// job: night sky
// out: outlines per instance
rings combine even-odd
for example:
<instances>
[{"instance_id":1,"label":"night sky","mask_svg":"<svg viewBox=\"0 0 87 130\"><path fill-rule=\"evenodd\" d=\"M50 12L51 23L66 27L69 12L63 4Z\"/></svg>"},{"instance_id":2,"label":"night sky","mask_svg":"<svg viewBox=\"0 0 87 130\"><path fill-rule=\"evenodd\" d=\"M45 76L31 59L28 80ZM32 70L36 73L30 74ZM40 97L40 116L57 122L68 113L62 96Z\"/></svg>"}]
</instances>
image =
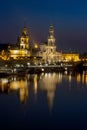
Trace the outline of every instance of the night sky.
<instances>
[{"instance_id":1,"label":"night sky","mask_svg":"<svg viewBox=\"0 0 87 130\"><path fill-rule=\"evenodd\" d=\"M55 31L56 43L58 50L66 51L79 52L87 52L87 0L0 0L0 43L10 43L15 44L17 39L18 35L20 35L23 29L24 23L25 20L26 22L30 38L31 38L31 42L46 42L47 40L48 34L48 30L51 23L54 27Z\"/></svg>"}]
</instances>

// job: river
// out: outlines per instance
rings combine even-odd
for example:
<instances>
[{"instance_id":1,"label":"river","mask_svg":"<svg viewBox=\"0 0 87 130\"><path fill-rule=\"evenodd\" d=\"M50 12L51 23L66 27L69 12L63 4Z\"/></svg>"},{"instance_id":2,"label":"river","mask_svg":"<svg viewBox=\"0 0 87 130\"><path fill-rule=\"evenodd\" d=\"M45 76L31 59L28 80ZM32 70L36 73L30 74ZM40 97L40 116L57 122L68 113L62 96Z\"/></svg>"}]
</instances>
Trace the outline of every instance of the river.
<instances>
[{"instance_id":1,"label":"river","mask_svg":"<svg viewBox=\"0 0 87 130\"><path fill-rule=\"evenodd\" d=\"M63 73L44 73L37 75L39 74L28 74L24 76L17 76L17 75L6 77L1 77L0 80L0 129L4 130L11 129L11 130L16 129L31 129L29 130L36 129L42 129L46 130L47 129L51 129L55 130L56 129L63 130L67 129L68 130L77 130L83 129L83 130L87 129L87 74L86 70L81 73L71 72L67 73L67 71Z\"/></svg>"}]
</instances>

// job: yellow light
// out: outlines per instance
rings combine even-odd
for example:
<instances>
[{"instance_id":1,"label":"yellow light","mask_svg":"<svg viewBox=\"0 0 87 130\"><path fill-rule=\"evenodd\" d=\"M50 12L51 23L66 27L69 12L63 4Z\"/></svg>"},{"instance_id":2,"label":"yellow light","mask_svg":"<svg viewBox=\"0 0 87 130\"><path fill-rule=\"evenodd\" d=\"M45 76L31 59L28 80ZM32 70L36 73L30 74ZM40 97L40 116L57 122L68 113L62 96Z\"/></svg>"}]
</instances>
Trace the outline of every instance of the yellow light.
<instances>
[{"instance_id":1,"label":"yellow light","mask_svg":"<svg viewBox=\"0 0 87 130\"><path fill-rule=\"evenodd\" d=\"M44 68L42 68L42 71L44 71Z\"/></svg>"},{"instance_id":2,"label":"yellow light","mask_svg":"<svg viewBox=\"0 0 87 130\"><path fill-rule=\"evenodd\" d=\"M37 50L38 46L37 43L36 45L35 43L34 48L36 48Z\"/></svg>"}]
</instances>

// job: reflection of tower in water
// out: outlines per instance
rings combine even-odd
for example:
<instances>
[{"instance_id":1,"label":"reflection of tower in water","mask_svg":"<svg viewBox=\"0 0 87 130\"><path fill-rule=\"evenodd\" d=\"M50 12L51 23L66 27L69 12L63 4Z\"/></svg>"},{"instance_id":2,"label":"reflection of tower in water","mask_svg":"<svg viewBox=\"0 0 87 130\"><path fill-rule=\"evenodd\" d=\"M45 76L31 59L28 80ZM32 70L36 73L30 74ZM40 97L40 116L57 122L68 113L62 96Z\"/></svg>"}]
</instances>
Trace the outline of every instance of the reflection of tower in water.
<instances>
[{"instance_id":1,"label":"reflection of tower in water","mask_svg":"<svg viewBox=\"0 0 87 130\"><path fill-rule=\"evenodd\" d=\"M60 74L52 73L46 73L39 82L40 86L40 90L41 89L47 92L47 95L48 105L51 111L53 107L53 104L55 96L56 86L58 82L59 84L62 80L62 74L58 73Z\"/></svg>"},{"instance_id":2,"label":"reflection of tower in water","mask_svg":"<svg viewBox=\"0 0 87 130\"><path fill-rule=\"evenodd\" d=\"M37 85L38 87L37 82L38 78L37 74L35 74L34 79L34 94L37 95Z\"/></svg>"},{"instance_id":3,"label":"reflection of tower in water","mask_svg":"<svg viewBox=\"0 0 87 130\"><path fill-rule=\"evenodd\" d=\"M27 78L21 79L23 78L18 79L20 78L15 78L15 80L13 80L9 83L9 87L10 91L16 91L14 90L18 91L18 93L20 100L22 103L26 103L26 100L28 96L28 85Z\"/></svg>"},{"instance_id":4,"label":"reflection of tower in water","mask_svg":"<svg viewBox=\"0 0 87 130\"><path fill-rule=\"evenodd\" d=\"M1 78L0 81L0 90L2 94L2 92L8 94L12 92L16 92L16 93L19 97L21 102L24 103L26 103L26 100L28 96L28 82L26 76L24 79L24 77L10 76L12 77Z\"/></svg>"},{"instance_id":5,"label":"reflection of tower in water","mask_svg":"<svg viewBox=\"0 0 87 130\"><path fill-rule=\"evenodd\" d=\"M50 111L52 110L55 96L56 86L58 82L59 84L62 80L62 74L58 73L60 74L52 73L45 73L47 74L39 75L36 74L32 75L28 75L28 77L19 77L15 75L7 78L5 79L0 80L0 88L4 88L0 91L3 91L3 94L6 90L7 94L13 93L18 96L18 97L20 100L24 105L25 108L27 104L26 102L29 96L29 88L30 88L30 92L32 90L31 88L33 88L33 91L35 95L35 99L36 98L38 90L46 91L48 104ZM28 87L30 86L34 86L33 87ZM30 94L31 96L31 93Z\"/></svg>"}]
</instances>

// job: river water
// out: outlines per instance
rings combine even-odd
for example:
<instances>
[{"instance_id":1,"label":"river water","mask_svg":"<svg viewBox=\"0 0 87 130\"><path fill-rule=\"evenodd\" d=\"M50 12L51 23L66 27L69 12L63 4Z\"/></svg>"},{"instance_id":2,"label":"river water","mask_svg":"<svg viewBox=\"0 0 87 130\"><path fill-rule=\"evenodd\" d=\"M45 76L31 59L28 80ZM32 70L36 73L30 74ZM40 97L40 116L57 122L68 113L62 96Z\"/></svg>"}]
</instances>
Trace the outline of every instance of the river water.
<instances>
[{"instance_id":1,"label":"river water","mask_svg":"<svg viewBox=\"0 0 87 130\"><path fill-rule=\"evenodd\" d=\"M11 130L15 129L31 129L29 130L36 129L42 129L46 130L47 129L51 129L55 130L56 129L63 130L67 129L68 130L75 130L79 129L83 130L87 129L87 72L85 71L81 73L72 73L74 72L66 73L68 72L60 73L49 73L35 74L29 75L31 74L20 76L15 75L13 76L5 77L1 77L0 80L0 129L4 130L11 129Z\"/></svg>"}]
</instances>

